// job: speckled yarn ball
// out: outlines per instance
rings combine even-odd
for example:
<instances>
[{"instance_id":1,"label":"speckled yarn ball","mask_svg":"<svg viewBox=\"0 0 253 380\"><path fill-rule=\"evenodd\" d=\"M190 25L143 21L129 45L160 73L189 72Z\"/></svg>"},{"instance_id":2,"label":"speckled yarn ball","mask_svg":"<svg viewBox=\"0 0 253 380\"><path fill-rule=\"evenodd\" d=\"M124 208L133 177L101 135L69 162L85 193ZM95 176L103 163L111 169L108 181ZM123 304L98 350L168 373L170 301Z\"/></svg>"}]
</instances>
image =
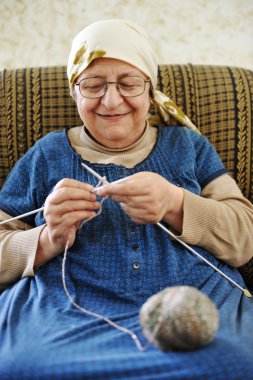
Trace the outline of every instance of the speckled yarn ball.
<instances>
[{"instance_id":1,"label":"speckled yarn ball","mask_svg":"<svg viewBox=\"0 0 253 380\"><path fill-rule=\"evenodd\" d=\"M143 305L140 311L140 320L143 332L147 339L155 344L161 351L186 351L199 348L208 344L213 340L219 325L219 316L217 308L210 298L194 287L186 286L177 286L175 287L167 288L160 292L150 297Z\"/></svg>"}]
</instances>

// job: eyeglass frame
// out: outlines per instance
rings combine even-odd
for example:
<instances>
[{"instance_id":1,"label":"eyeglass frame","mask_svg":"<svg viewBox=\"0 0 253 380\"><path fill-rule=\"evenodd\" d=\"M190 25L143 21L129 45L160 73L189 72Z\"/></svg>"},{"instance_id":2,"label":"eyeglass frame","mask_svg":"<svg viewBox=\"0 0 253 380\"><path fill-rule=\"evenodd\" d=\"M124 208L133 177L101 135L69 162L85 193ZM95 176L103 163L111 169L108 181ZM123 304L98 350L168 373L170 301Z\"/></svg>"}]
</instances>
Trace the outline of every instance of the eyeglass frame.
<instances>
[{"instance_id":1,"label":"eyeglass frame","mask_svg":"<svg viewBox=\"0 0 253 380\"><path fill-rule=\"evenodd\" d=\"M104 93L101 95L93 97L89 97L85 96L81 93L80 86L81 82L88 79L98 78L100 77L93 77L85 78L81 79L81 81L77 83L75 83L75 86L78 86L80 95L85 98L90 99L95 99L102 98L106 93L108 89L108 84L116 84L116 87L121 96L126 97L137 97L143 94L145 90L146 86L146 83L151 82L151 80L149 77L146 81L145 79L141 77L136 75L137 76L126 76L122 78L136 77L142 79L144 83L143 90L140 94L136 95L124 95L121 93L118 81L106 81L103 83L104 87Z\"/></svg>"}]
</instances>

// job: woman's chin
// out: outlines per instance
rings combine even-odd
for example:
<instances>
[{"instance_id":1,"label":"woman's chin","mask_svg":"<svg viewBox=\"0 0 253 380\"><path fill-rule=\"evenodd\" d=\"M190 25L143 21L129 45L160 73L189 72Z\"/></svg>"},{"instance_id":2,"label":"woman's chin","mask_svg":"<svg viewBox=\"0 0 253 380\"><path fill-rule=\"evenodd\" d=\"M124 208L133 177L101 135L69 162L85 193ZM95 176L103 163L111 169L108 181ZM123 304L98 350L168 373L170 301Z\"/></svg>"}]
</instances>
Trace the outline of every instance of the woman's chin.
<instances>
[{"instance_id":1,"label":"woman's chin","mask_svg":"<svg viewBox=\"0 0 253 380\"><path fill-rule=\"evenodd\" d=\"M129 146L136 142L138 140L139 136L130 136L128 132L128 135L125 130L121 132L119 131L111 131L113 132L106 135L108 136L103 136L99 137L98 141L103 145L106 147L115 149L124 148Z\"/></svg>"},{"instance_id":2,"label":"woman's chin","mask_svg":"<svg viewBox=\"0 0 253 380\"><path fill-rule=\"evenodd\" d=\"M113 137L109 139L103 141L102 144L103 145L108 148L117 149L125 148L133 144L135 142L128 141L128 139L126 138L122 138L124 139L118 138Z\"/></svg>"}]
</instances>

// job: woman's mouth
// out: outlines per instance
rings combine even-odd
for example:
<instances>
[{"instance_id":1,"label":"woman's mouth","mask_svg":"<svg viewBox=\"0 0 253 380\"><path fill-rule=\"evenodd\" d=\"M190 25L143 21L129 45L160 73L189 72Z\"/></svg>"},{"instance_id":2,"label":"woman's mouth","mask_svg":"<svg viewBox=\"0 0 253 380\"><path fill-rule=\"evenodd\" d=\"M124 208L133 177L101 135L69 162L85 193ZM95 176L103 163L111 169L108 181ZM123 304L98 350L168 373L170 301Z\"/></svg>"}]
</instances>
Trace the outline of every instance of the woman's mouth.
<instances>
[{"instance_id":1,"label":"woman's mouth","mask_svg":"<svg viewBox=\"0 0 253 380\"><path fill-rule=\"evenodd\" d=\"M105 120L109 120L113 121L115 120L119 120L130 114L130 112L125 112L127 113L121 113L105 114L101 114L97 113L97 115Z\"/></svg>"}]
</instances>

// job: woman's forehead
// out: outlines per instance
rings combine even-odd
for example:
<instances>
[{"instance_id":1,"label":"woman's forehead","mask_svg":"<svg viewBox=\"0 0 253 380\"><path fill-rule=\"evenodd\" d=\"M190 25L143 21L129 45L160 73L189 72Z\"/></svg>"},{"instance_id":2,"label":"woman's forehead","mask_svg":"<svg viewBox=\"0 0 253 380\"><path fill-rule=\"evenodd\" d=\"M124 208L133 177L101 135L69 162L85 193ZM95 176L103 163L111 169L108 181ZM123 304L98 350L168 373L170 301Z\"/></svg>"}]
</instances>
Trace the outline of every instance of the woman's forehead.
<instances>
[{"instance_id":1,"label":"woman's forehead","mask_svg":"<svg viewBox=\"0 0 253 380\"><path fill-rule=\"evenodd\" d=\"M97 58L79 75L79 79L83 77L91 76L96 75L107 75L111 74L122 75L138 75L144 77L144 75L139 69L132 65L128 63L121 60L110 58Z\"/></svg>"}]
</instances>

